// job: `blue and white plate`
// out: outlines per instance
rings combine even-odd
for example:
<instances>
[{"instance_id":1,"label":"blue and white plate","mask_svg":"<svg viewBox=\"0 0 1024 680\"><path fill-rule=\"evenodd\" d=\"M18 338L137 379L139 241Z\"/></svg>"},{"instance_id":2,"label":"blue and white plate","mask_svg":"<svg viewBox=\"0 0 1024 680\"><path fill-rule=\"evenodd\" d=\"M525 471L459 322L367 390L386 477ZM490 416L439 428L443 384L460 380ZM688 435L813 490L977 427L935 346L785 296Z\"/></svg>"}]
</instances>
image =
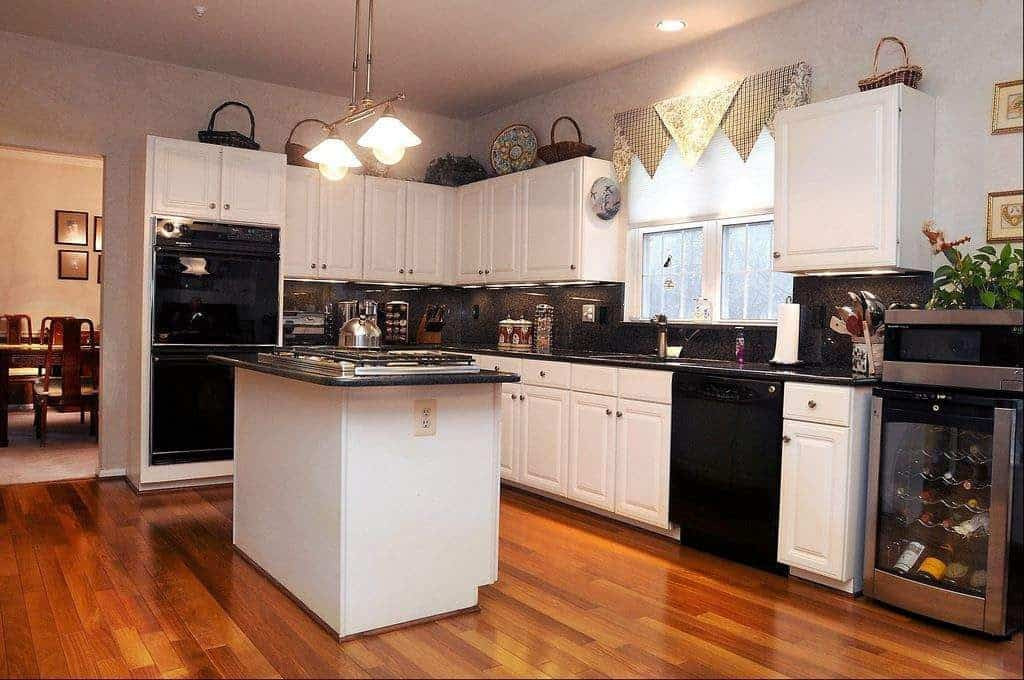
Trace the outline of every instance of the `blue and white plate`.
<instances>
[{"instance_id":1,"label":"blue and white plate","mask_svg":"<svg viewBox=\"0 0 1024 680\"><path fill-rule=\"evenodd\" d=\"M491 146L490 156L491 164L496 173L502 175L531 168L536 163L538 144L536 134L530 127L524 124L513 124L500 131L494 139Z\"/></svg>"},{"instance_id":2,"label":"blue and white plate","mask_svg":"<svg viewBox=\"0 0 1024 680\"><path fill-rule=\"evenodd\" d=\"M615 180L607 177L601 177L594 181L590 191L590 199L591 207L597 217L603 220L611 220L617 215L621 208L621 195L619 186Z\"/></svg>"}]
</instances>

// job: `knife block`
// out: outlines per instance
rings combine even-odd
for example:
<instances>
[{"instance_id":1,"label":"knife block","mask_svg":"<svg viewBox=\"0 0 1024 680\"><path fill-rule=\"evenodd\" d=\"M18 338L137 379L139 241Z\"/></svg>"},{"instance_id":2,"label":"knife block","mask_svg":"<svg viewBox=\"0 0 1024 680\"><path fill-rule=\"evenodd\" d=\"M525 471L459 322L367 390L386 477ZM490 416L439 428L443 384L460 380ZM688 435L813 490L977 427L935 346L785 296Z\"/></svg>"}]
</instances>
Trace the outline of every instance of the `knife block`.
<instances>
[{"instance_id":1,"label":"knife block","mask_svg":"<svg viewBox=\"0 0 1024 680\"><path fill-rule=\"evenodd\" d=\"M433 331L427 330L427 314L422 314L419 320L416 335L416 344L423 344L440 345L442 342L441 330Z\"/></svg>"}]
</instances>

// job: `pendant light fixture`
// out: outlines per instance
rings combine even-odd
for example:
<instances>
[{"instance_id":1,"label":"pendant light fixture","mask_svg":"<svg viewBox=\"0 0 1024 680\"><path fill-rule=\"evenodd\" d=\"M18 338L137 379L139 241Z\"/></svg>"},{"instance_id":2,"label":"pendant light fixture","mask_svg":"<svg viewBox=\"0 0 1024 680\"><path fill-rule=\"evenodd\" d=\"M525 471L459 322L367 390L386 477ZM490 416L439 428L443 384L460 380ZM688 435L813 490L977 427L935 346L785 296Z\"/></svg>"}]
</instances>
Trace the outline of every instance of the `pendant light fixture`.
<instances>
[{"instance_id":1,"label":"pendant light fixture","mask_svg":"<svg viewBox=\"0 0 1024 680\"><path fill-rule=\"evenodd\" d=\"M368 5L365 91L362 99L357 102L357 84L359 68L359 56L358 49L361 0L355 0L352 69L352 93L347 115L330 123L314 119L324 127L327 137L305 154L304 159L318 164L321 174L329 180L340 180L347 174L348 168L361 167L360 163L351 149L337 133L337 129L371 117L378 109L384 108L382 114L360 138L357 143L372 150L376 158L383 164L392 165L400 161L408 147L420 144L422 140L398 119L394 112L394 103L405 98L404 93L397 93L378 102L371 97L373 52L374 0L369 0Z\"/></svg>"}]
</instances>

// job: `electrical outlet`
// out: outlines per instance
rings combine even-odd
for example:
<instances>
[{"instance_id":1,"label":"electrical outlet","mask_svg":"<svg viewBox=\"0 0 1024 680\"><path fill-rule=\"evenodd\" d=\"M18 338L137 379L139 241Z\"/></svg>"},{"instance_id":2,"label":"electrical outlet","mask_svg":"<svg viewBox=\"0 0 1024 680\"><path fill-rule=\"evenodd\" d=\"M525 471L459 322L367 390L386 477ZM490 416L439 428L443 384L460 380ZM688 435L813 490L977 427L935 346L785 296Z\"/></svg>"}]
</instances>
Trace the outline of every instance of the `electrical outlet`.
<instances>
[{"instance_id":1,"label":"electrical outlet","mask_svg":"<svg viewBox=\"0 0 1024 680\"><path fill-rule=\"evenodd\" d=\"M413 410L414 436L434 436L436 433L437 399L422 399L413 401Z\"/></svg>"},{"instance_id":2,"label":"electrical outlet","mask_svg":"<svg viewBox=\"0 0 1024 680\"><path fill-rule=\"evenodd\" d=\"M596 318L596 305L591 303L592 304L582 304L582 322L595 322Z\"/></svg>"}]
</instances>

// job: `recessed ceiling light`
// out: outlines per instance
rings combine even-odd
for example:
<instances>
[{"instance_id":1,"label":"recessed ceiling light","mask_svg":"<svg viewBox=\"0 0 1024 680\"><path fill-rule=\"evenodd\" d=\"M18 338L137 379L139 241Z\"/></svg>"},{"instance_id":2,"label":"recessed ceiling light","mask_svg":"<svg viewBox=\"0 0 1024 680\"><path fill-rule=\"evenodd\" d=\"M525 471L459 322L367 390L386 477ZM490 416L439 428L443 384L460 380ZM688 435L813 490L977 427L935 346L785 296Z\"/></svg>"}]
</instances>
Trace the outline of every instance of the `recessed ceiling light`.
<instances>
[{"instance_id":1,"label":"recessed ceiling light","mask_svg":"<svg viewBox=\"0 0 1024 680\"><path fill-rule=\"evenodd\" d=\"M684 29L687 25L685 21L681 19L663 19L657 23L658 30L665 32L676 32Z\"/></svg>"}]
</instances>

